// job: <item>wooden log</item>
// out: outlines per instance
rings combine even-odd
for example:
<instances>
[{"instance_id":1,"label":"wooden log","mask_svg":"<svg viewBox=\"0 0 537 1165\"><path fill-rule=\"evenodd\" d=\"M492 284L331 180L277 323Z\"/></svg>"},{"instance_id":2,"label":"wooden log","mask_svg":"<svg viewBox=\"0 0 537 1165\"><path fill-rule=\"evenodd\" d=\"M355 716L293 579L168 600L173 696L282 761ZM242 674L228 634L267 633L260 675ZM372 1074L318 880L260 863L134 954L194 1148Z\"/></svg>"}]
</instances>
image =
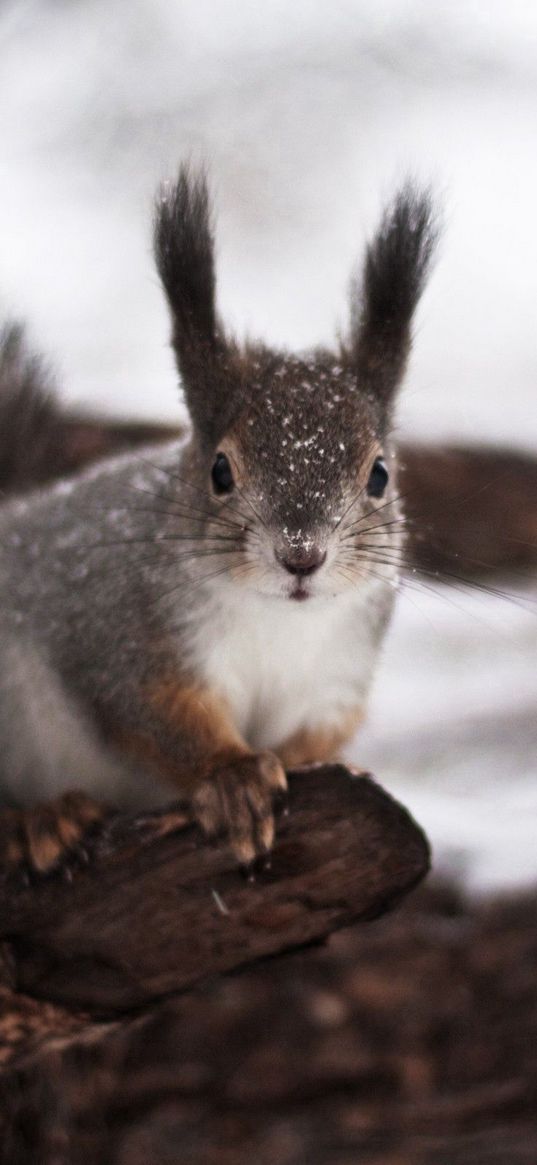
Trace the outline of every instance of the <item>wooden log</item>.
<instances>
[{"instance_id":1,"label":"wooden log","mask_svg":"<svg viewBox=\"0 0 537 1165\"><path fill-rule=\"evenodd\" d=\"M280 819L271 868L258 874L255 883L242 878L224 847L209 844L193 825L159 838L163 823L169 824L169 809L142 818L116 817L100 840L88 867L76 870L70 883L52 877L29 887L0 886L0 941L8 942L18 990L36 998L83 1008L96 1015L111 1015L191 987L209 977L322 939L334 930L385 911L423 877L429 866L428 841L405 809L369 778L353 776L342 766L333 764L290 775L289 813Z\"/></svg>"}]
</instances>

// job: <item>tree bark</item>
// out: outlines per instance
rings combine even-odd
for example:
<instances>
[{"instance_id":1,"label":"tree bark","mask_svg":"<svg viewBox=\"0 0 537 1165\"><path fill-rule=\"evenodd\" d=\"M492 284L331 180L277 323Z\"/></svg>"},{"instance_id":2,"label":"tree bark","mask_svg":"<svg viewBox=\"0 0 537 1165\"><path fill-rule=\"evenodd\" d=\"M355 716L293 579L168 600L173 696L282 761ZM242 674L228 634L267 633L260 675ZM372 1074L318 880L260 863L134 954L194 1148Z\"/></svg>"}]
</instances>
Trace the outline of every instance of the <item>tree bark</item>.
<instances>
[{"instance_id":1,"label":"tree bark","mask_svg":"<svg viewBox=\"0 0 537 1165\"><path fill-rule=\"evenodd\" d=\"M141 818L117 817L98 841L89 866L75 871L71 883L52 878L14 892L6 883L0 890L0 940L7 941L18 989L30 996L104 1015L124 1011L188 988L209 977L319 940L354 921L373 917L389 908L423 877L429 866L428 842L408 813L370 778L353 776L342 766L332 765L290 775L289 813L280 818L271 866L250 882L242 877L224 848L207 843L195 826L184 827L171 835L157 836L170 822L169 810Z\"/></svg>"}]
</instances>

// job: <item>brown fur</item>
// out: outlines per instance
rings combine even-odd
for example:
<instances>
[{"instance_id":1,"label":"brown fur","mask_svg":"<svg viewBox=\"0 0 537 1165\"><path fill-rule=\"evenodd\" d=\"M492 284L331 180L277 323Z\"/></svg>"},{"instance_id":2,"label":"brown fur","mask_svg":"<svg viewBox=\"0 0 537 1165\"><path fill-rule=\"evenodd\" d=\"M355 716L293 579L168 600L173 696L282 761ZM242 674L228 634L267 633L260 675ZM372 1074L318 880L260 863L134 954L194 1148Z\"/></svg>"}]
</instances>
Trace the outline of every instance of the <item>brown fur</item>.
<instances>
[{"instance_id":1,"label":"brown fur","mask_svg":"<svg viewBox=\"0 0 537 1165\"><path fill-rule=\"evenodd\" d=\"M191 770L194 763L210 762L215 755L231 758L247 755L250 751L234 727L224 702L213 692L195 687L181 687L176 681L164 680L148 693L149 704L159 723L170 738L181 739L180 755L186 759L186 769ZM178 760L174 754L173 762L176 773ZM182 772L180 784L184 784ZM188 784L189 772L185 776ZM190 770L190 783L193 774Z\"/></svg>"},{"instance_id":2,"label":"brown fur","mask_svg":"<svg viewBox=\"0 0 537 1165\"><path fill-rule=\"evenodd\" d=\"M325 763L336 759L339 751L353 736L363 719L364 709L360 707L348 713L337 727L314 730L305 729L297 733L281 744L276 750L285 768L292 768L314 763Z\"/></svg>"},{"instance_id":3,"label":"brown fur","mask_svg":"<svg viewBox=\"0 0 537 1165\"><path fill-rule=\"evenodd\" d=\"M179 688L169 681L165 681L150 694L151 705L168 733L181 737L182 748L176 752L174 780L184 789L195 790L192 803L195 817L209 835L225 834L229 839L235 854L242 863L250 863L258 852L266 852L272 846L274 835L273 800L276 793L286 789L285 774L278 758L271 752L256 754L251 752L233 725L223 700L210 691L197 688Z\"/></svg>"},{"instance_id":4,"label":"brown fur","mask_svg":"<svg viewBox=\"0 0 537 1165\"><path fill-rule=\"evenodd\" d=\"M234 727L223 700L211 691L189 686L181 687L180 682L166 677L145 694L152 731L132 730L113 731L112 738L115 747L123 754L146 763L186 798L194 817L210 836L226 835L237 858L246 864L271 847L274 836L273 800L276 794L286 790L285 773L278 758L272 752L252 753Z\"/></svg>"}]
</instances>

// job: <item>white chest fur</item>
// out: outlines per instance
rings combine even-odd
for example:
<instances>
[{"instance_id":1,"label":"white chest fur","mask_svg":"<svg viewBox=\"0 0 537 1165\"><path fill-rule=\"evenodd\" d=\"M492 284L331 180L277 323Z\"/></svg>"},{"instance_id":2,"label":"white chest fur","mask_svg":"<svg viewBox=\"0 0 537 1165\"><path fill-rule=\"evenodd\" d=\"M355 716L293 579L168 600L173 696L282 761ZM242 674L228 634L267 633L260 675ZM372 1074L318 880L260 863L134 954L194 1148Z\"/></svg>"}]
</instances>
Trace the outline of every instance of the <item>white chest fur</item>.
<instances>
[{"instance_id":1,"label":"white chest fur","mask_svg":"<svg viewBox=\"0 0 537 1165\"><path fill-rule=\"evenodd\" d=\"M300 604L257 594L231 582L217 587L210 593L207 604L191 626L191 664L201 683L220 693L231 707L236 726L251 748L275 747L301 728L335 725L365 699L389 606L384 585L372 581L358 591Z\"/></svg>"}]
</instances>

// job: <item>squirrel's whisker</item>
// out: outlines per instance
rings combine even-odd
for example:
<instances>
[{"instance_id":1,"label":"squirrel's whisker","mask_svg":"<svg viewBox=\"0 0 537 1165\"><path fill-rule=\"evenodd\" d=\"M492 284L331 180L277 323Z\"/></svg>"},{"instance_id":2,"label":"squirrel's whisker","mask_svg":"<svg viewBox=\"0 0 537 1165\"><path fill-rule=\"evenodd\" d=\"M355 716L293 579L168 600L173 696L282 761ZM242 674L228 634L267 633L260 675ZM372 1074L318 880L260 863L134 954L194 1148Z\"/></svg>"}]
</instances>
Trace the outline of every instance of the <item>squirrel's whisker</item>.
<instances>
[{"instance_id":1,"label":"squirrel's whisker","mask_svg":"<svg viewBox=\"0 0 537 1165\"><path fill-rule=\"evenodd\" d=\"M227 520L222 518L219 513L209 509L205 510L190 505L187 501L183 502L181 499L171 498L166 495L156 493L131 484L130 488L137 492L146 494L153 497L157 500L172 504L177 512L177 516L189 518L193 514L199 514L202 518L221 525L227 526L233 529L243 529L242 524L233 520ZM196 522L198 519L191 518Z\"/></svg>"},{"instance_id":2,"label":"squirrel's whisker","mask_svg":"<svg viewBox=\"0 0 537 1165\"><path fill-rule=\"evenodd\" d=\"M235 482L235 489L239 494L240 497L248 504L254 515L261 524L265 530L269 530L264 520L258 513L250 501L243 493Z\"/></svg>"},{"instance_id":3,"label":"squirrel's whisker","mask_svg":"<svg viewBox=\"0 0 537 1165\"><path fill-rule=\"evenodd\" d=\"M194 542L197 541L226 541L230 542L237 541L243 533L245 536L248 531L242 529L237 533L231 533L227 534L217 533L209 533L205 530L199 531L189 534L175 534L176 538ZM178 516L170 511L164 510L154 510L135 507L129 509L128 513L140 513L155 514L173 518Z\"/></svg>"},{"instance_id":4,"label":"squirrel's whisker","mask_svg":"<svg viewBox=\"0 0 537 1165\"><path fill-rule=\"evenodd\" d=\"M364 486L355 498L353 498L343 513L337 521L334 527L334 531L340 527L346 516L351 510L361 499L363 495L364 491Z\"/></svg>"},{"instance_id":5,"label":"squirrel's whisker","mask_svg":"<svg viewBox=\"0 0 537 1165\"><path fill-rule=\"evenodd\" d=\"M139 458L150 468L162 473L170 479L176 481L181 485L194 491L200 494L214 505L214 496L208 491L194 484L187 479L183 478L175 472L148 462L144 458ZM240 508L233 504L233 501L227 500L226 505L227 509L235 510L240 516L244 516Z\"/></svg>"},{"instance_id":6,"label":"squirrel's whisker","mask_svg":"<svg viewBox=\"0 0 537 1165\"><path fill-rule=\"evenodd\" d=\"M180 535L167 534L150 537L133 537L111 540L106 540L91 544L81 544L76 547L77 552L84 552L108 548L115 548L124 546L143 545L162 546L169 542L176 542L184 540L190 541L190 538ZM216 547L210 552L218 552L218 547ZM72 553L72 549L68 548L69 552Z\"/></svg>"},{"instance_id":7,"label":"squirrel's whisker","mask_svg":"<svg viewBox=\"0 0 537 1165\"><path fill-rule=\"evenodd\" d=\"M208 581L225 573L229 574L230 568L229 566L224 566L215 571L195 579L196 585L200 585ZM181 581L169 591L163 593L156 597L155 601L158 602L169 597L183 587L183 582Z\"/></svg>"},{"instance_id":8,"label":"squirrel's whisker","mask_svg":"<svg viewBox=\"0 0 537 1165\"><path fill-rule=\"evenodd\" d=\"M352 523L346 526L346 530L352 530L360 526L361 523L385 510L387 507L392 506L402 501L409 496L408 492L404 494L399 494L389 499L381 505L376 506L367 511Z\"/></svg>"}]
</instances>

